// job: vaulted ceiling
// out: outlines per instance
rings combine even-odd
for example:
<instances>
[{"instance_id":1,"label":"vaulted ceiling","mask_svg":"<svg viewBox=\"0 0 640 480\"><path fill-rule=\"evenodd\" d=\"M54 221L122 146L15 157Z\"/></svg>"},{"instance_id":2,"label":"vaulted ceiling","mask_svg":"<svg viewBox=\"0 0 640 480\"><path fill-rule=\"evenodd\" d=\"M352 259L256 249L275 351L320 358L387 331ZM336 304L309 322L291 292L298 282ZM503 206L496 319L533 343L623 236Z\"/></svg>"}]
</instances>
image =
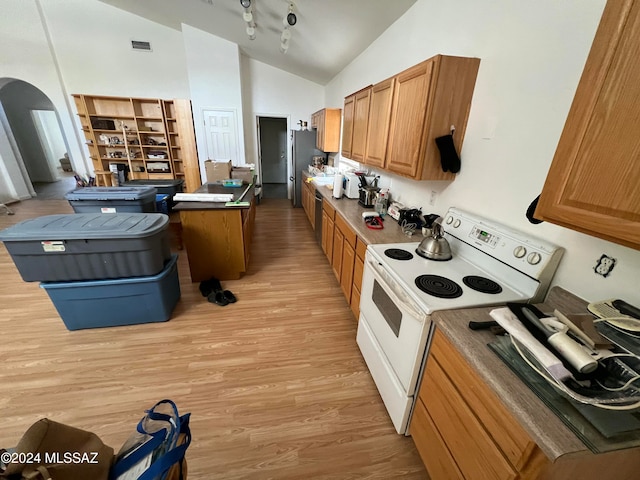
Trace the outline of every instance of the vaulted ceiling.
<instances>
[{"instance_id":1,"label":"vaulted ceiling","mask_svg":"<svg viewBox=\"0 0 640 480\"><path fill-rule=\"evenodd\" d=\"M327 83L412 6L416 0L251 0L252 17L255 24L255 40L250 40L246 32L247 24L243 18L244 9L239 0L99 0L105 3L180 31L183 23L238 44L242 52L249 57L323 85ZM281 36L284 26L283 20L287 14L292 3L297 22L290 27L291 35L287 52L281 54Z\"/></svg>"}]
</instances>

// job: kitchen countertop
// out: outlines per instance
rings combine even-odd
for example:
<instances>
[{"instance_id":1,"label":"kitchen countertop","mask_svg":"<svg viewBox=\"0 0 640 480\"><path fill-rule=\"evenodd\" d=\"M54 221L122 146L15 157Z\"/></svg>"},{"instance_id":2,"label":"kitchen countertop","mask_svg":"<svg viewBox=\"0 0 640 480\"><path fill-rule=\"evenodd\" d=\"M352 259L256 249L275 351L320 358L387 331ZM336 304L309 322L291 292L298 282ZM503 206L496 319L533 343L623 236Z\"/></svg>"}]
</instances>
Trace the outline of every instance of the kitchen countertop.
<instances>
[{"instance_id":1,"label":"kitchen countertop","mask_svg":"<svg viewBox=\"0 0 640 480\"><path fill-rule=\"evenodd\" d=\"M475 331L468 328L469 321L493 321L488 312L497 307L485 307L460 310L438 311L431 316L436 326L451 342L459 352L476 371L479 376L493 391L513 416L519 422L549 459L553 461L562 456L577 453L592 454L585 445L537 396L486 344L496 338L487 330ZM545 303L535 305L543 312L552 312L554 308L567 313L587 313L585 301L559 287L552 287Z\"/></svg>"},{"instance_id":2,"label":"kitchen countertop","mask_svg":"<svg viewBox=\"0 0 640 480\"><path fill-rule=\"evenodd\" d=\"M417 242L422 241L423 237L419 229L411 236L405 235L396 221L387 214L384 218L384 228L381 230L374 230L367 228L362 217L362 212L370 212L375 211L371 208L365 208L358 204L358 200L345 197L337 199L332 196L332 189L325 185L319 184L314 184L316 191L320 192L323 197L323 201L328 202L342 216L357 235L369 245L374 244ZM303 171L303 182L311 176Z\"/></svg>"},{"instance_id":3,"label":"kitchen countertop","mask_svg":"<svg viewBox=\"0 0 640 480\"><path fill-rule=\"evenodd\" d=\"M174 211L200 210L231 209L245 209L249 206L225 206L225 202L210 202L190 201L176 202L173 208ZM246 183L239 187L225 187L220 184L205 183L193 193L233 194L233 201L239 198L247 187ZM254 199L255 191L254 186L251 187L242 201L250 202Z\"/></svg>"}]
</instances>

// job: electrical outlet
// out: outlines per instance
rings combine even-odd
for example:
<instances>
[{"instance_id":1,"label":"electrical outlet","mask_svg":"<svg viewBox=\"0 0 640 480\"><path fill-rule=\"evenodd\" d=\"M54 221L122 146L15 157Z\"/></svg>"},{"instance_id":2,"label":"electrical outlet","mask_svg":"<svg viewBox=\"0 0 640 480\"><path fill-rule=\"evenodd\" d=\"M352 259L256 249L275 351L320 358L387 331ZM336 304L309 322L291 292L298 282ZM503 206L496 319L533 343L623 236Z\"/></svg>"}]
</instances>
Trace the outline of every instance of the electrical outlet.
<instances>
[{"instance_id":1,"label":"electrical outlet","mask_svg":"<svg viewBox=\"0 0 640 480\"><path fill-rule=\"evenodd\" d=\"M602 276L606 278L610 274L614 267L616 263L616 259L603 254L598 260L596 265L594 268L595 273Z\"/></svg>"},{"instance_id":2,"label":"electrical outlet","mask_svg":"<svg viewBox=\"0 0 640 480\"><path fill-rule=\"evenodd\" d=\"M431 190L431 192L429 200L429 205L431 206L435 206L436 199L438 194L435 190Z\"/></svg>"}]
</instances>

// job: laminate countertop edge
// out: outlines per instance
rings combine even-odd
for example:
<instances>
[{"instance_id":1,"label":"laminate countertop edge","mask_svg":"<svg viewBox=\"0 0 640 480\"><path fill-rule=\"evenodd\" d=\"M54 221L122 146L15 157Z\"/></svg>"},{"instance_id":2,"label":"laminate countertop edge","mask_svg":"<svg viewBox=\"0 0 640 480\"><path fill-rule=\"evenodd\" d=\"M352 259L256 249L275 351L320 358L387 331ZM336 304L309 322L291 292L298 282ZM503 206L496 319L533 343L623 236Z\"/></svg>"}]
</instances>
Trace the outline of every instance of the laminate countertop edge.
<instances>
[{"instance_id":1,"label":"laminate countertop edge","mask_svg":"<svg viewBox=\"0 0 640 480\"><path fill-rule=\"evenodd\" d=\"M444 334L480 377L502 402L507 409L528 433L547 457L553 462L562 456L576 454L593 454L587 447L529 388L487 345L496 337L488 331L474 331L468 328L469 321L488 321L493 320L488 313L496 307L476 308L434 312L432 319L439 330ZM543 312L552 312L554 308L569 313L586 313L586 302L560 287L553 287L544 303L535 305Z\"/></svg>"},{"instance_id":2,"label":"laminate countertop edge","mask_svg":"<svg viewBox=\"0 0 640 480\"><path fill-rule=\"evenodd\" d=\"M381 230L374 230L367 228L362 217L362 212L373 212L373 208L365 208L358 204L358 200L345 197L338 199L334 198L332 194L332 190L325 185L321 184L314 184L315 189L323 196L323 201L327 202L339 213L358 236L368 245L377 244L398 243L421 242L424 237L418 229L412 236L408 236L403 233L397 221L392 218L388 215L384 216L384 228ZM302 180L304 181L311 176L303 171Z\"/></svg>"}]
</instances>

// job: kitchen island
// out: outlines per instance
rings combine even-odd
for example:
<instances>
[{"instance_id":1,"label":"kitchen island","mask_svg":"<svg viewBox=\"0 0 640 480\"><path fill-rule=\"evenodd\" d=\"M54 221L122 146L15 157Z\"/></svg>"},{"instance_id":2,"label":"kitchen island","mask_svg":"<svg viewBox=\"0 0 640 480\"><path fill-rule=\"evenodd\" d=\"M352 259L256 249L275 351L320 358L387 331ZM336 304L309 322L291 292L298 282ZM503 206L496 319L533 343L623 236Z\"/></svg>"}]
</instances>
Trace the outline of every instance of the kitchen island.
<instances>
[{"instance_id":1,"label":"kitchen island","mask_svg":"<svg viewBox=\"0 0 640 480\"><path fill-rule=\"evenodd\" d=\"M176 204L172 209L179 212L182 226L182 241L187 252L192 282L199 282L214 277L220 280L238 279L248 268L250 253L250 244L255 216L255 193L252 185L242 202L249 202L249 206L225 206L225 202L215 202L183 201ZM233 194L233 201L237 200L247 188L247 184L240 187L225 187L219 184L208 183L201 186L195 193Z\"/></svg>"},{"instance_id":2,"label":"kitchen island","mask_svg":"<svg viewBox=\"0 0 640 480\"><path fill-rule=\"evenodd\" d=\"M490 321L491 307L435 312L432 317L436 327L410 429L411 434L432 478L514 478L544 480L560 480L578 478L582 480L630 480L640 478L640 433L636 432L608 439L602 437L596 442L601 453L593 453L583 442L487 345L497 338L487 331L475 331L468 328L469 321ZM552 312L554 308L567 313L586 313L586 302L558 287L553 287L545 303L537 307L543 312ZM577 429L582 432L593 430L592 426L575 411Z\"/></svg>"}]
</instances>

